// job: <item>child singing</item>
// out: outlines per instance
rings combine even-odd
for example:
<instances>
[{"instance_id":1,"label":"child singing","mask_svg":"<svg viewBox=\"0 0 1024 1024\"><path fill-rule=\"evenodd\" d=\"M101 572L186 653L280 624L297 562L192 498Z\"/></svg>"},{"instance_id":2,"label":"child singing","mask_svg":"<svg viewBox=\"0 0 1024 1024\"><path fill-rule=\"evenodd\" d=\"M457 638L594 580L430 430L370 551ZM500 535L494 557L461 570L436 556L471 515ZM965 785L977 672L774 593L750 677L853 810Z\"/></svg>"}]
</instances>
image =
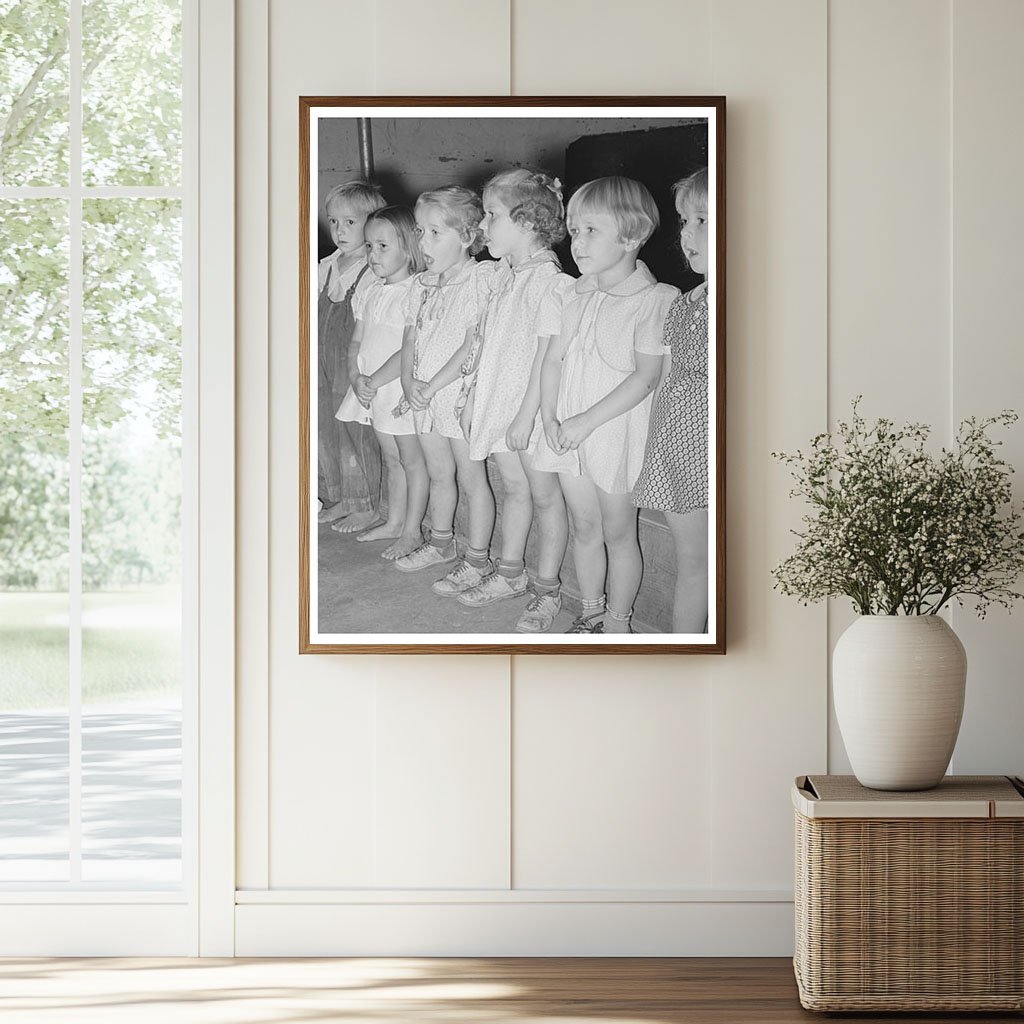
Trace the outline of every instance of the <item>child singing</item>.
<instances>
[{"instance_id":1,"label":"child singing","mask_svg":"<svg viewBox=\"0 0 1024 1024\"><path fill-rule=\"evenodd\" d=\"M488 545L494 522L494 503L483 462L471 461L455 407L459 392L459 358L471 348L485 304L493 263L479 263L472 257L483 248L479 224L483 214L479 196L465 187L450 185L421 194L416 203L415 218L426 270L414 278L407 302L401 364L402 388L413 417L429 476L430 535L427 541L394 561L400 571L410 572L457 561L453 521L460 487L466 499L469 521L464 560L486 573L490 567ZM447 585L443 578L434 584L435 593L444 596Z\"/></svg>"}]
</instances>

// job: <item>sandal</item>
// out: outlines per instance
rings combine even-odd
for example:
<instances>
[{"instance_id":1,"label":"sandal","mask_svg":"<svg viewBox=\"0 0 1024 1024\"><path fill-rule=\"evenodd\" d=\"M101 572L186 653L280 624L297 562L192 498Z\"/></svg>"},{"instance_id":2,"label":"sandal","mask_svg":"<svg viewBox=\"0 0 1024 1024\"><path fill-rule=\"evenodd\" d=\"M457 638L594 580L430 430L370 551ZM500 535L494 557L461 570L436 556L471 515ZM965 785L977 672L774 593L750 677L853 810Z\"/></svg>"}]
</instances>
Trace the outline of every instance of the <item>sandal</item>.
<instances>
[{"instance_id":1,"label":"sandal","mask_svg":"<svg viewBox=\"0 0 1024 1024\"><path fill-rule=\"evenodd\" d=\"M604 634L604 628L603 617L605 613L603 610L586 615L582 615L576 618L566 633L579 633Z\"/></svg>"}]
</instances>

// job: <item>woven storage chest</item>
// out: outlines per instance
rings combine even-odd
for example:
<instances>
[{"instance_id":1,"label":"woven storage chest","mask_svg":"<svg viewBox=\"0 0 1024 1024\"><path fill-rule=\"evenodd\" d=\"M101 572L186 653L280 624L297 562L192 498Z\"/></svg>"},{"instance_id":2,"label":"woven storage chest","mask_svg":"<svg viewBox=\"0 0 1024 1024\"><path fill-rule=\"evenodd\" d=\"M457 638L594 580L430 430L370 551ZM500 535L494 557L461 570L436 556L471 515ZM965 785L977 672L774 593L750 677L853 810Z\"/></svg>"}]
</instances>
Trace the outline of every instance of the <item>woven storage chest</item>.
<instances>
[{"instance_id":1,"label":"woven storage chest","mask_svg":"<svg viewBox=\"0 0 1024 1024\"><path fill-rule=\"evenodd\" d=\"M815 776L798 778L792 794L796 811L795 972L802 1006L818 1011L973 1010L1024 1009L1024 784L1006 777L947 777L936 789L917 793L890 793L864 789L849 776Z\"/></svg>"}]
</instances>

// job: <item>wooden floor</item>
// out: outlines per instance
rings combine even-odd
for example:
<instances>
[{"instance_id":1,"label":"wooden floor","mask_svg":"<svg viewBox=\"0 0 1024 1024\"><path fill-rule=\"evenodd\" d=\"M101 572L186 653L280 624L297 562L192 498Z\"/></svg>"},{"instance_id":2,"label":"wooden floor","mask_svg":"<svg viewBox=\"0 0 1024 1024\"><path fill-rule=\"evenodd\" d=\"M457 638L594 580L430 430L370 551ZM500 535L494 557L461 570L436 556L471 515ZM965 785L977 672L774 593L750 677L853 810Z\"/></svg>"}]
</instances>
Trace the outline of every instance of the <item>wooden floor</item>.
<instances>
[{"instance_id":1,"label":"wooden floor","mask_svg":"<svg viewBox=\"0 0 1024 1024\"><path fill-rule=\"evenodd\" d=\"M202 960L200 959L0 959L0 1023L15 1024L318 1024L337 1021L349 1024L425 1024L454 1021L463 1024L773 1024L840 1019L801 1010L788 959L348 959ZM842 1015L851 1022L902 1021L924 1024L942 1021L984 1021L990 1024L1022 1024L1024 1014Z\"/></svg>"}]
</instances>

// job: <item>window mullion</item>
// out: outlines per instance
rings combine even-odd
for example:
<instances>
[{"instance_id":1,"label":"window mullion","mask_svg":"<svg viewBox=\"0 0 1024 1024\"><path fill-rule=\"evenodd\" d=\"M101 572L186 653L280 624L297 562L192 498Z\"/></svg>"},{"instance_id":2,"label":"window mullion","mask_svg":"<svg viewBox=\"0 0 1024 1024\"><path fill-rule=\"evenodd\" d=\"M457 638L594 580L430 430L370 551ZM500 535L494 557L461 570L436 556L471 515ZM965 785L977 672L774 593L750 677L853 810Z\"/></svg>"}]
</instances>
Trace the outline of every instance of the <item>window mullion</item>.
<instances>
[{"instance_id":1,"label":"window mullion","mask_svg":"<svg viewBox=\"0 0 1024 1024\"><path fill-rule=\"evenodd\" d=\"M69 49L69 340L69 456L70 468L69 561L69 833L70 881L73 886L81 883L82 873L82 607L83 600L82 547L83 361L83 199L82 174L82 0L70 0Z\"/></svg>"}]
</instances>

